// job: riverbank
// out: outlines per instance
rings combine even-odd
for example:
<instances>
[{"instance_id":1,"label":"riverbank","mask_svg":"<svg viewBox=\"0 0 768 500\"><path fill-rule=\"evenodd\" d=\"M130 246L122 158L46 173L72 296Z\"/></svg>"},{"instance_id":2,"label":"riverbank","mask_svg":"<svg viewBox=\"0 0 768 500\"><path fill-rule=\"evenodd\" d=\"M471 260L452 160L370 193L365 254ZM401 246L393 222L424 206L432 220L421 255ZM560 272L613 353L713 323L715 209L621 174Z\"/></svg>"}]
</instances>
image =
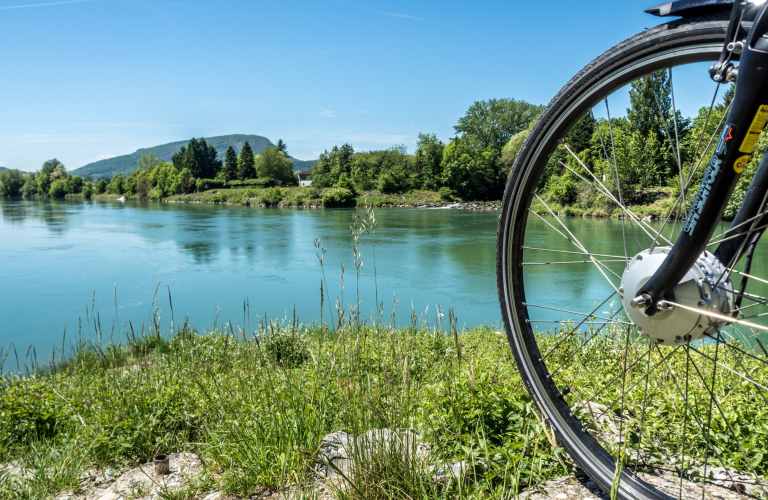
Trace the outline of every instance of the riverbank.
<instances>
[{"instance_id":1,"label":"riverbank","mask_svg":"<svg viewBox=\"0 0 768 500\"><path fill-rule=\"evenodd\" d=\"M261 498L277 492L310 492L312 498L507 498L577 470L544 425L520 379L504 334L486 325L448 335L418 322L403 328L346 325L336 332L314 325L299 325L290 319L260 323L253 333L232 327L207 333L193 331L186 323L169 337L160 336L155 325L147 334L125 330L116 344L81 341L44 368L21 377L7 373L15 354L5 355L5 371L0 387L0 498L151 498L202 498L214 491L237 498ZM344 436L366 435L376 428L417 436L419 465L415 467L413 455L401 452L351 455L347 475L330 480L328 465ZM612 337L588 348L582 364L570 359L582 340L556 335L541 338L545 347L571 341L573 349L557 350L549 359L553 367L569 361L562 370L604 383L621 371L619 366L592 362L623 350L623 343ZM766 443L766 428L753 425L761 403L746 398L751 390L737 383L717 388L739 402L741 413L728 416L732 426L749 431L750 443ZM645 414L646 425L661 430L683 417L679 398L667 392L664 406ZM172 473L167 482L151 483L151 465L123 474L158 454L172 454ZM673 457L680 453L678 442L646 445L652 456ZM721 452L738 467L737 443L720 441ZM667 358L671 370L684 370L685 356ZM704 389L692 384L689 399L707 401ZM688 445L697 450L705 437L691 431ZM459 483L439 471L448 467L458 470ZM625 408L632 414L642 402L632 399ZM188 478L181 482L180 463L186 463ZM760 456L754 466L763 474L766 463ZM760 369L745 357L749 370Z\"/></svg>"},{"instance_id":2,"label":"riverbank","mask_svg":"<svg viewBox=\"0 0 768 500\"><path fill-rule=\"evenodd\" d=\"M280 188L281 193L277 199L269 188L250 188L228 188L214 189L181 195L172 195L157 201L168 203L202 203L261 207L290 207L323 208L329 206L323 196L326 190L314 188L296 187ZM500 201L482 201L464 202L460 200L442 200L437 192L429 191L412 191L401 194L388 194L372 191L359 192L348 201L334 206L349 206L383 208L393 207L408 208L443 208L481 210L497 210L500 206ZM104 193L100 195L93 195L92 199L117 200L121 195ZM139 195L125 196L125 199L138 201L143 200Z\"/></svg>"}]
</instances>

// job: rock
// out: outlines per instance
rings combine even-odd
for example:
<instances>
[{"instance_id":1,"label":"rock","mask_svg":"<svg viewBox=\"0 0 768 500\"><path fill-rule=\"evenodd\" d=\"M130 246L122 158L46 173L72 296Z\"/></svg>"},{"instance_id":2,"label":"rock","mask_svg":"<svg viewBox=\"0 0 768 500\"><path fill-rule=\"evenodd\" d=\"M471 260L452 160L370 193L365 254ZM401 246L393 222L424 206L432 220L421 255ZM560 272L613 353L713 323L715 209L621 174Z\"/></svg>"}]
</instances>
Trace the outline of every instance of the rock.
<instances>
[{"instance_id":1,"label":"rock","mask_svg":"<svg viewBox=\"0 0 768 500\"><path fill-rule=\"evenodd\" d=\"M610 494L602 491L594 482L585 477L578 478L573 476L568 476L552 480L532 488L517 497L521 500L546 500L550 499L565 500L610 500ZM655 474L637 473L640 478L656 487L672 497L682 500L700 500L705 493L708 500L745 500L751 498L741 493L710 483L705 485L686 480L682 481L682 495L680 495L680 478L670 474L659 475ZM707 491L702 491L703 486Z\"/></svg>"},{"instance_id":2,"label":"rock","mask_svg":"<svg viewBox=\"0 0 768 500\"><path fill-rule=\"evenodd\" d=\"M117 500L128 497L135 499L148 499L157 497L159 492L178 490L188 485L202 473L202 468L200 460L195 454L189 453L170 454L170 469L169 473L158 478L153 477L154 467L151 462L145 464L140 467L130 470L121 475L109 488L101 492L99 496L93 497L99 500Z\"/></svg>"},{"instance_id":3,"label":"rock","mask_svg":"<svg viewBox=\"0 0 768 500\"><path fill-rule=\"evenodd\" d=\"M420 460L426 460L429 446L421 442L421 436L412 429L391 430L386 429L372 429L357 437L342 431L335 432L325 436L321 442L317 465L315 469L319 474L329 479L345 477L349 478L352 468L354 457L370 459L376 455L391 454L401 454L404 460L409 461L413 458Z\"/></svg>"},{"instance_id":4,"label":"rock","mask_svg":"<svg viewBox=\"0 0 768 500\"><path fill-rule=\"evenodd\" d=\"M446 483L456 480L462 480L465 484L476 480L487 472L488 466L483 462L478 460L473 464L466 461L461 461L447 465L433 465L428 468L432 478L435 482Z\"/></svg>"},{"instance_id":5,"label":"rock","mask_svg":"<svg viewBox=\"0 0 768 500\"><path fill-rule=\"evenodd\" d=\"M222 497L222 493L220 492L216 492L210 494L203 498L205 499L202 500L220 500Z\"/></svg>"},{"instance_id":6,"label":"rock","mask_svg":"<svg viewBox=\"0 0 768 500\"><path fill-rule=\"evenodd\" d=\"M706 472L707 477L713 484L752 496L761 493L761 488L757 481L752 477L737 470L730 467L707 467ZM768 489L768 482L763 481L767 491ZM702 466L700 473L704 475L704 469Z\"/></svg>"}]
</instances>

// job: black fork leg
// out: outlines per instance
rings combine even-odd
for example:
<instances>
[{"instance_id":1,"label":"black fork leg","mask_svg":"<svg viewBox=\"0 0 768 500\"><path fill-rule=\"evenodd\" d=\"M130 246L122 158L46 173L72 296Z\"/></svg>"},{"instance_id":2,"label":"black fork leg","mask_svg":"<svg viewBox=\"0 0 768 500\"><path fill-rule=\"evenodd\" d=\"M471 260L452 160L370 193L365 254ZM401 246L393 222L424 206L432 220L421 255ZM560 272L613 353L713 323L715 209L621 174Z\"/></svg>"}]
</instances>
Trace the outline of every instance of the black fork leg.
<instances>
[{"instance_id":1,"label":"black fork leg","mask_svg":"<svg viewBox=\"0 0 768 500\"><path fill-rule=\"evenodd\" d=\"M732 108L692 206L682 232L664 262L639 292L647 315L656 314L658 301L665 299L675 300L671 292L695 262L705 248L724 212L728 202L768 117L768 40L765 36L768 31L768 15L764 4L747 38L738 72L739 77ZM768 177L762 174L757 180L763 179L763 185L754 187L765 192L765 181ZM758 194L756 202L759 206L764 197Z\"/></svg>"}]
</instances>

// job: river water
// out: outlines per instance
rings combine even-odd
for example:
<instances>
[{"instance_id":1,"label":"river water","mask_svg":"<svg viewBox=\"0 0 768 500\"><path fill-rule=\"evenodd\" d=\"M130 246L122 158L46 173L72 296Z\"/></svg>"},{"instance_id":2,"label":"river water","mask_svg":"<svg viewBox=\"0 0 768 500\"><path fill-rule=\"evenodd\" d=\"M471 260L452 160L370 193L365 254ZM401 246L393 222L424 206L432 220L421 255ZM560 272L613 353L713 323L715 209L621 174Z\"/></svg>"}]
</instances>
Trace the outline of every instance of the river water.
<instances>
[{"instance_id":1,"label":"river water","mask_svg":"<svg viewBox=\"0 0 768 500\"><path fill-rule=\"evenodd\" d=\"M136 329L151 316L154 290L163 325L169 332L172 316L178 326L187 316L192 326L202 330L226 323L254 328L258 317L282 318L295 312L301 322L320 320L320 285L324 271L332 301L325 293L323 320L335 313L335 300L348 307L359 299L363 318L374 316L376 298L383 303L385 318L390 321L394 305L396 324L410 323L413 313L431 325L445 324L451 305L460 325L498 324L500 319L495 276L495 237L498 211L403 209L381 209L376 212L375 257L369 233L361 235L359 250L363 264L357 287L350 229L355 209L273 209L187 204L14 200L0 200L0 348L12 342L22 354L33 344L39 358L61 344L65 327L68 339L88 335L86 313L93 301L104 336L116 341L129 320ZM603 295L609 290L604 282L583 280L586 266L538 266L529 273L542 273L541 286L530 280L525 291L530 300L568 310L572 303ZM613 220L570 218L563 220L575 236L593 244L593 252L623 255L621 222ZM534 220L526 245L550 248L559 237L543 221ZM313 243L317 236L326 250L322 269ZM756 258L758 275L766 276L766 260L762 254ZM245 298L249 302L250 322L243 312ZM342 262L345 266L342 298L341 282ZM438 304L446 316L438 318Z\"/></svg>"}]
</instances>

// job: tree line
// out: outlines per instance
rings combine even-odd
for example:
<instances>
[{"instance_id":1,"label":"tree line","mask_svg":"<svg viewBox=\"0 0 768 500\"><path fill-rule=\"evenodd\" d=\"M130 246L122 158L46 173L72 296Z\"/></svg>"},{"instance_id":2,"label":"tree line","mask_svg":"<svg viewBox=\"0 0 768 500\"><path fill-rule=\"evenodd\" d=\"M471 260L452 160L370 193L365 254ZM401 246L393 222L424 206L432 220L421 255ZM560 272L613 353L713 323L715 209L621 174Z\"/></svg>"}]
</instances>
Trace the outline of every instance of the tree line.
<instances>
[{"instance_id":1,"label":"tree line","mask_svg":"<svg viewBox=\"0 0 768 500\"><path fill-rule=\"evenodd\" d=\"M609 213L614 207L610 199L579 177L605 179L604 185L617 198L619 189L614 179L617 175L622 197L630 204L650 204L660 197L672 199L681 194L681 176L692 193L699 187L704 168L697 168L712 152L716 141L700 140L714 136L734 94L734 86L729 87L721 100L711 111L706 107L701 108L695 117L689 118L673 107L670 76L667 71L660 71L632 82L629 91L629 107L624 116L607 119L587 114L576 123L553 152L537 188L549 200L561 205L589 209L600 208ZM398 193L414 190L437 191L444 200L497 200L501 198L509 172L524 141L544 107L515 99L491 99L473 103L454 127L455 136L444 142L434 134L420 132L413 155L401 144L384 150L356 151L347 143L321 153L312 173L313 188L336 188L329 194L348 201L359 191ZM111 193L136 195L152 199L199 190L212 183L287 184L295 183L292 163L282 140L274 147L264 148L256 156L247 141L238 153L231 145L220 159L205 139L192 139L167 162L161 161L152 153L143 154L135 170L125 178L121 175L95 182L71 176L56 159L46 162L41 170L33 174L5 171L0 174L0 196L42 194L62 196L68 193ZM768 136L761 136L757 153L749 162L725 216L732 217L741 201L768 142Z\"/></svg>"},{"instance_id":2,"label":"tree line","mask_svg":"<svg viewBox=\"0 0 768 500\"><path fill-rule=\"evenodd\" d=\"M0 172L0 196L39 196L63 197L69 194L81 194L87 198L95 194L110 193L129 196L137 195L141 198L158 199L171 195L203 190L208 183L222 183L241 182L265 185L289 185L297 182L293 173L293 161L288 157L286 143L280 139L275 147L265 147L256 155L247 141L238 153L232 145L223 154L223 160L218 158L216 150L203 139L192 138L189 143L173 155L170 162L161 161L153 152L144 153L137 162L137 167L126 177L119 173L111 178L103 178L95 181L89 176L84 178L70 174L58 159L46 160L40 171L28 174L13 169Z\"/></svg>"},{"instance_id":3,"label":"tree line","mask_svg":"<svg viewBox=\"0 0 768 500\"><path fill-rule=\"evenodd\" d=\"M509 99L492 99L474 103L454 128L457 134L446 143L438 139L435 134L419 134L414 154L409 154L403 145L379 151L355 152L351 145L336 146L322 154L313 168L312 178L313 186L379 191L385 193L398 193L416 189L438 191L444 199L461 198L467 200L485 200L500 199L509 170L509 165L503 161L504 147L512 137L531 126L544 107L521 100Z\"/></svg>"}]
</instances>

